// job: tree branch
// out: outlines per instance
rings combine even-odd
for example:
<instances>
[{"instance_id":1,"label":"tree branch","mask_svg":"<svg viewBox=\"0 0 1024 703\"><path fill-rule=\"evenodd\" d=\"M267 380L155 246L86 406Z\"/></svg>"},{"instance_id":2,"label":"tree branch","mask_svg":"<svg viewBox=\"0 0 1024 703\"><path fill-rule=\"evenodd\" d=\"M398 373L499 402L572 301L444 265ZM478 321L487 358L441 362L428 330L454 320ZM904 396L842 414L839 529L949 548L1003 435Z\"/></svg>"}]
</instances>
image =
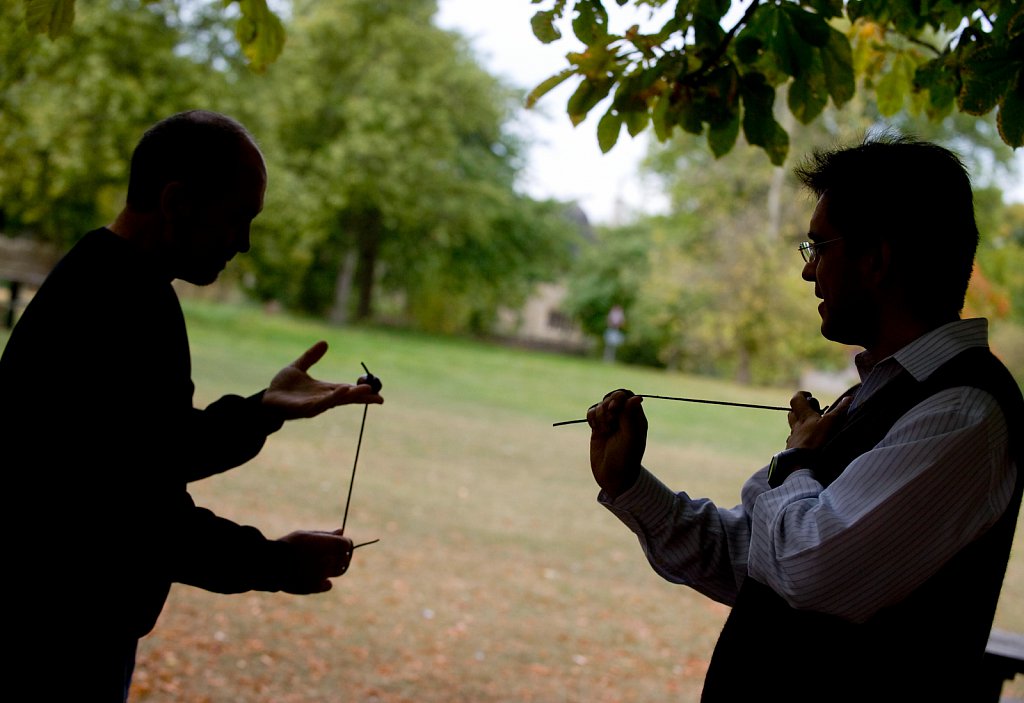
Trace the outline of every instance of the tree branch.
<instances>
[{"instance_id":1,"label":"tree branch","mask_svg":"<svg viewBox=\"0 0 1024 703\"><path fill-rule=\"evenodd\" d=\"M751 4L737 22L725 35L708 60L702 63L701 67L692 73L686 74L678 82L693 85L697 83L713 69L725 54L730 44L739 30L750 21L754 12L761 3L761 0L752 0Z\"/></svg>"}]
</instances>

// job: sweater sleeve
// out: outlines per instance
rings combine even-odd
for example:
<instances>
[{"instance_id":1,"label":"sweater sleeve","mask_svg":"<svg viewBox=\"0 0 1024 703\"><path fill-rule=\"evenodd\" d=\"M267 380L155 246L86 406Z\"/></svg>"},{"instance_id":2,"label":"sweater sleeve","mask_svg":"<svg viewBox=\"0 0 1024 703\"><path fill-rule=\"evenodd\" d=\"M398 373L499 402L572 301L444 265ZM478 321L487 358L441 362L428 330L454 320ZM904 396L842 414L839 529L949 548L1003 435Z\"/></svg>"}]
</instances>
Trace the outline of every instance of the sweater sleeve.
<instances>
[{"instance_id":1,"label":"sweater sleeve","mask_svg":"<svg viewBox=\"0 0 1024 703\"><path fill-rule=\"evenodd\" d=\"M188 495L184 493L174 538L168 541L171 580L219 593L239 593L252 590L267 591L287 590L290 576L297 571L298 557L294 548L287 543L266 538L257 528L239 524L218 516L204 508L197 507Z\"/></svg>"},{"instance_id":2,"label":"sweater sleeve","mask_svg":"<svg viewBox=\"0 0 1024 703\"><path fill-rule=\"evenodd\" d=\"M183 440L177 449L180 453L173 465L180 468L182 481L191 482L237 467L255 457L263 447L267 437L282 427L284 420L280 415L262 404L263 391L245 398L235 395L224 396L204 409L193 408L188 415L187 426L178 434Z\"/></svg>"}]
</instances>

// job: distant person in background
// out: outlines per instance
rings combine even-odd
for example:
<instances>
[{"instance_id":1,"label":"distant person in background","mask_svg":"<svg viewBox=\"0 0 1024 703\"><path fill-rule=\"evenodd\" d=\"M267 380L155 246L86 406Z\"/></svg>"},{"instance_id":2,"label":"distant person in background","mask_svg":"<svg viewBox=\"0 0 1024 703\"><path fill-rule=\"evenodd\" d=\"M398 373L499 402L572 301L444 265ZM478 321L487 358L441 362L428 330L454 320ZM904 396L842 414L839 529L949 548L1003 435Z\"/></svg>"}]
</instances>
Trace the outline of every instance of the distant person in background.
<instances>
[{"instance_id":1,"label":"distant person in background","mask_svg":"<svg viewBox=\"0 0 1024 703\"><path fill-rule=\"evenodd\" d=\"M268 540L256 528L235 524L193 504L186 484L237 466L257 455L268 436L290 419L313 417L337 405L383 402L370 385L320 382L307 373L328 348L320 341L278 373L264 390L248 397L228 395L202 410L194 408L189 349L184 318L171 282L177 278L199 285L211 284L235 254L248 251L250 223L262 209L267 177L263 158L251 135L238 122L217 113L194 111L172 116L147 130L133 153L126 206L113 224L88 232L57 265L17 322L0 360L0 428L5 484L4 630L8 647L5 663L13 695L33 700L119 702L127 698L138 640L153 628L173 581L223 593L257 590L309 594L326 591L349 566L354 543L338 532L304 531Z\"/></svg>"},{"instance_id":2,"label":"distant person in background","mask_svg":"<svg viewBox=\"0 0 1024 703\"><path fill-rule=\"evenodd\" d=\"M960 318L978 239L969 177L956 155L934 144L886 134L853 147L816 153L796 174L818 199L803 246L803 279L813 284L825 338L865 349L856 359L862 381L822 413L816 400L803 391L792 396L786 447L744 484L739 505L728 508L669 489L642 465L648 425L640 397L627 390L613 391L589 410L591 463L601 502L636 534L652 567L667 580L687 585L732 608L711 659L702 701L983 701L982 661L1005 571L1021 498L1024 457L1024 403L1016 381L988 349L986 320Z\"/></svg>"},{"instance_id":3,"label":"distant person in background","mask_svg":"<svg viewBox=\"0 0 1024 703\"><path fill-rule=\"evenodd\" d=\"M625 340L625 336L623 330L625 323L625 314L621 305L616 304L609 311L607 318L607 324L604 339L605 344L603 357L605 362L612 362L616 359L617 350Z\"/></svg>"}]
</instances>

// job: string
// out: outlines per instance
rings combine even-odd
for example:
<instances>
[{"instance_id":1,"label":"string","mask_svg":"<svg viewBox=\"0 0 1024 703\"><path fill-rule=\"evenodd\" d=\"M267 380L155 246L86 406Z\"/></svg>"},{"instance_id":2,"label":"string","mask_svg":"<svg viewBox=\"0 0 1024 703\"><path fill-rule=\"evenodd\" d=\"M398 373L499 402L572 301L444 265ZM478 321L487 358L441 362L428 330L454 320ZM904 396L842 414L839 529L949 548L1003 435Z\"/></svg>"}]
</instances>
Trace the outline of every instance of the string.
<instances>
[{"instance_id":1,"label":"string","mask_svg":"<svg viewBox=\"0 0 1024 703\"><path fill-rule=\"evenodd\" d=\"M763 405L714 400L665 396L649 394L638 394L639 397L669 400L686 402L729 406L782 411L790 411L791 407ZM553 423L553 426L558 426L582 423L586 423L587 419L582 419L572 420Z\"/></svg>"},{"instance_id":2,"label":"string","mask_svg":"<svg viewBox=\"0 0 1024 703\"><path fill-rule=\"evenodd\" d=\"M342 528L342 535L344 531L347 521L347 517L351 500L352 493L354 485L354 481L359 455L367 414L368 406L364 404L362 418L352 470L345 507Z\"/></svg>"}]
</instances>

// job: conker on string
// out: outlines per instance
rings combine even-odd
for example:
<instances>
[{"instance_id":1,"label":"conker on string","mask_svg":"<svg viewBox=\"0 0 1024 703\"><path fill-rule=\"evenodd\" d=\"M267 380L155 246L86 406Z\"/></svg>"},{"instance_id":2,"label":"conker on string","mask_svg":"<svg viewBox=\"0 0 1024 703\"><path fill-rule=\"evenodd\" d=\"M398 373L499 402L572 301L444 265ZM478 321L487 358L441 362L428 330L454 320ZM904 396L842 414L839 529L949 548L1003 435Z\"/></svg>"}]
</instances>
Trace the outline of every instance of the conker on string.
<instances>
[{"instance_id":1,"label":"conker on string","mask_svg":"<svg viewBox=\"0 0 1024 703\"><path fill-rule=\"evenodd\" d=\"M362 375L358 378L357 383L359 385L365 384L370 385L374 392L379 393L382 388L382 381L377 377L371 373L365 365L365 364L360 363L366 372L366 374Z\"/></svg>"}]
</instances>

